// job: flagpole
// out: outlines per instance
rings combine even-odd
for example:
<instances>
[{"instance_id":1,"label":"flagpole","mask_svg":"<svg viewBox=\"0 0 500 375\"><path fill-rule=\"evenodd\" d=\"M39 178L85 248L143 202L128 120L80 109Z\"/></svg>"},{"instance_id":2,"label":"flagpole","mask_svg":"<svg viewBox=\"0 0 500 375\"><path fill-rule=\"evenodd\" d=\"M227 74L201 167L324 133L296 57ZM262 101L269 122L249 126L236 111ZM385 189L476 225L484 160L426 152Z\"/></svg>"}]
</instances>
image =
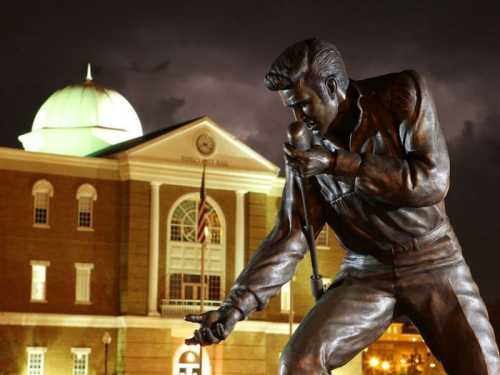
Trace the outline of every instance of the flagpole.
<instances>
[{"instance_id":1,"label":"flagpole","mask_svg":"<svg viewBox=\"0 0 500 375\"><path fill-rule=\"evenodd\" d=\"M205 255L207 240L207 236L205 236L205 238L201 245L201 273L200 271L201 278L201 286L200 307L200 314L202 314L204 309L205 279ZM200 375L203 375L203 348L200 344L200 355L199 359L200 363ZM207 227L204 228L208 229ZM207 229L206 232L208 232Z\"/></svg>"},{"instance_id":2,"label":"flagpole","mask_svg":"<svg viewBox=\"0 0 500 375\"><path fill-rule=\"evenodd\" d=\"M289 320L289 336L291 337L293 333L294 313L294 278L296 277L292 277L292 279L290 279L290 293Z\"/></svg>"},{"instance_id":3,"label":"flagpole","mask_svg":"<svg viewBox=\"0 0 500 375\"><path fill-rule=\"evenodd\" d=\"M200 314L203 314L204 307L205 291L205 255L208 236L208 226L205 224L202 229L204 232L203 240L201 241L200 268L201 287L200 302ZM204 159L202 163L203 167L202 178L202 184L200 198L201 199L206 200L205 183L206 159ZM199 363L200 375L203 375L203 348L200 344L199 355ZM203 202L203 206L207 203Z\"/></svg>"}]
</instances>

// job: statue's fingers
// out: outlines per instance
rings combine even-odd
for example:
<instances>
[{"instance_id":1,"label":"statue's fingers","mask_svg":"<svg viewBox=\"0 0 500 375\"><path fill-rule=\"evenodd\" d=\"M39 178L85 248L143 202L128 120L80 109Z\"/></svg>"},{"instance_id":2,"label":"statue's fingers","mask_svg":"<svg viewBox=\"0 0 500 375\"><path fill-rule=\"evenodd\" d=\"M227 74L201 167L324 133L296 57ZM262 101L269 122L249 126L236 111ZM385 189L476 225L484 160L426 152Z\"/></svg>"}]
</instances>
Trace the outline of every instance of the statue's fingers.
<instances>
[{"instance_id":1,"label":"statue's fingers","mask_svg":"<svg viewBox=\"0 0 500 375\"><path fill-rule=\"evenodd\" d=\"M296 149L296 148L291 145L287 143L285 143L284 146L284 151L287 156L293 159L299 159L304 158L305 154L303 150Z\"/></svg>"},{"instance_id":2,"label":"statue's fingers","mask_svg":"<svg viewBox=\"0 0 500 375\"><path fill-rule=\"evenodd\" d=\"M203 328L199 330L202 338L202 345L207 345L214 344L220 342L220 339L215 336L209 328Z\"/></svg>"},{"instance_id":3,"label":"statue's fingers","mask_svg":"<svg viewBox=\"0 0 500 375\"><path fill-rule=\"evenodd\" d=\"M203 317L202 315L194 314L189 314L184 317L185 320L191 322L196 323L200 323L200 325L203 321Z\"/></svg>"},{"instance_id":4,"label":"statue's fingers","mask_svg":"<svg viewBox=\"0 0 500 375\"><path fill-rule=\"evenodd\" d=\"M196 333L199 331L195 331L195 334L190 338L185 340L185 344L188 345L199 345L200 343L199 339Z\"/></svg>"},{"instance_id":5,"label":"statue's fingers","mask_svg":"<svg viewBox=\"0 0 500 375\"><path fill-rule=\"evenodd\" d=\"M215 334L220 340L224 340L227 336L227 334L224 325L221 323L217 323L215 327Z\"/></svg>"},{"instance_id":6,"label":"statue's fingers","mask_svg":"<svg viewBox=\"0 0 500 375\"><path fill-rule=\"evenodd\" d=\"M283 150L286 155L290 157L293 157L293 152L294 148L288 143L284 143L284 145Z\"/></svg>"}]
</instances>

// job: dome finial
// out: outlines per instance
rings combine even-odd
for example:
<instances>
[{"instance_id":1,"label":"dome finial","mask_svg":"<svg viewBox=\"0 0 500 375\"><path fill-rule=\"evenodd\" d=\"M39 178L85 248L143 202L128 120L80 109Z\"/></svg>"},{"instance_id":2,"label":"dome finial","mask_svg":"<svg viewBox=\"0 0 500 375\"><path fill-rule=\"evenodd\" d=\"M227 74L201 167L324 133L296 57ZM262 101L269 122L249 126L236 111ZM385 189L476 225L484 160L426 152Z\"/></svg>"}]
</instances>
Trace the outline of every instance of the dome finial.
<instances>
[{"instance_id":1,"label":"dome finial","mask_svg":"<svg viewBox=\"0 0 500 375\"><path fill-rule=\"evenodd\" d=\"M92 81L93 79L91 69L91 65L89 62L87 65L87 68L86 81Z\"/></svg>"}]
</instances>

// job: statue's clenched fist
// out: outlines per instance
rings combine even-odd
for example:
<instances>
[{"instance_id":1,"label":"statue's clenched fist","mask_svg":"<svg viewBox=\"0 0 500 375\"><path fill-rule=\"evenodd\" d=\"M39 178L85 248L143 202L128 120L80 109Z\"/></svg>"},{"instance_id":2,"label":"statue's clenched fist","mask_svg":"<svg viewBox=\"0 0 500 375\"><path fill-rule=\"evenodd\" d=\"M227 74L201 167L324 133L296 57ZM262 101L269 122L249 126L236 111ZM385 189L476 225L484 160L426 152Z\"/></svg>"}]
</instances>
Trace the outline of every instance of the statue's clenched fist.
<instances>
[{"instance_id":1,"label":"statue's clenched fist","mask_svg":"<svg viewBox=\"0 0 500 375\"><path fill-rule=\"evenodd\" d=\"M285 143L284 150L286 157L286 162L296 169L301 177L310 177L324 173L333 172L336 159L336 154L329 151L323 147L316 146L308 150L301 150L294 147L289 144Z\"/></svg>"},{"instance_id":2,"label":"statue's clenched fist","mask_svg":"<svg viewBox=\"0 0 500 375\"><path fill-rule=\"evenodd\" d=\"M195 323L199 323L201 327L195 331L193 337L185 340L186 345L200 345L204 346L218 343L224 340L232 331L236 323L244 318L241 311L231 306L225 305L216 310L209 311L200 315L195 314L187 315L184 320Z\"/></svg>"}]
</instances>

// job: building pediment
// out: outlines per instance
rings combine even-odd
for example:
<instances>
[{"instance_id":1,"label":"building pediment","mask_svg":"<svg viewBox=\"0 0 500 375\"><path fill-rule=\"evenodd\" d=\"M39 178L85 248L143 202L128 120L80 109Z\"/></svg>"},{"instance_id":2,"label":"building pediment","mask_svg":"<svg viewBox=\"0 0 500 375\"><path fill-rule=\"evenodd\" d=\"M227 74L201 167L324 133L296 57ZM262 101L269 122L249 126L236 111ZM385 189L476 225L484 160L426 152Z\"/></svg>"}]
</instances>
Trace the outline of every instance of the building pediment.
<instances>
[{"instance_id":1,"label":"building pediment","mask_svg":"<svg viewBox=\"0 0 500 375\"><path fill-rule=\"evenodd\" d=\"M118 159L126 159L129 163L139 162L145 165L149 163L152 167L159 164L170 165L176 165L185 167L198 166L205 160L208 168L215 168L221 170L245 171L272 175L277 176L279 168L225 130L208 117L203 117L182 125L137 145L115 154Z\"/></svg>"}]
</instances>

